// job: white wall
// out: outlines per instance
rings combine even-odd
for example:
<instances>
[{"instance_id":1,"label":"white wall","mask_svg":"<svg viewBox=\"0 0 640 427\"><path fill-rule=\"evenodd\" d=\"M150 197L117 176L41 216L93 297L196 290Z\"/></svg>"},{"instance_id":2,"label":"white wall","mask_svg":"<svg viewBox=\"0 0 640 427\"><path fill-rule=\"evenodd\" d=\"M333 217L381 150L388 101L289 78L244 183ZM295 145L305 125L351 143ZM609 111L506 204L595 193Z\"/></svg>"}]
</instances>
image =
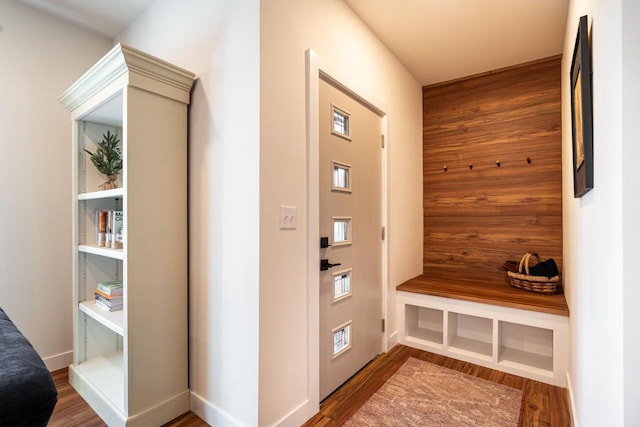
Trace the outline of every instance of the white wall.
<instances>
[{"instance_id":1,"label":"white wall","mask_svg":"<svg viewBox=\"0 0 640 427\"><path fill-rule=\"evenodd\" d=\"M584 426L615 425L637 425L639 421L637 404L639 400L638 333L639 274L637 268L639 226L637 213L640 206L637 184L640 173L634 162L638 159L637 128L639 67L637 54L638 32L638 6L634 0L624 1L624 11L620 3L603 0L572 0L569 10L563 57L563 136L564 280L571 313L572 355L570 385L577 424ZM593 83L594 159L594 189L578 200L573 198L570 94L569 73L579 17L586 14L590 18Z\"/></svg>"},{"instance_id":2,"label":"white wall","mask_svg":"<svg viewBox=\"0 0 640 427\"><path fill-rule=\"evenodd\" d=\"M160 0L117 39L195 72L200 76L193 93L190 111L190 378L195 412L214 425L271 425L282 420L292 425L309 417L309 388L307 308L306 229L305 49L310 48L325 56L360 94L382 101L389 109L390 215L390 288L422 271L421 89L419 85L373 36L342 1L265 1L259 6L257 1L175 2ZM278 230L278 210L281 203L298 206L298 229L292 233ZM390 331L395 330L395 300L390 300ZM349 43L341 51L333 49L341 37ZM330 18L337 21L330 32L325 25Z\"/></svg>"},{"instance_id":3,"label":"white wall","mask_svg":"<svg viewBox=\"0 0 640 427\"><path fill-rule=\"evenodd\" d=\"M640 133L640 63L639 49L640 41L640 3L636 0L622 0L622 7L622 140L622 148L623 238L623 331L624 347L623 352L624 392L624 425L640 425L640 352L640 272L636 266L640 257L640 192L637 187L640 180L640 169L637 162L640 157L640 145L637 140Z\"/></svg>"},{"instance_id":4,"label":"white wall","mask_svg":"<svg viewBox=\"0 0 640 427\"><path fill-rule=\"evenodd\" d=\"M186 1L160 0L131 25L117 40L195 72L198 78L192 93L189 117L189 169L190 287L189 291L190 349L190 385L193 411L215 426L258 425L258 354L259 230L259 69L260 65L259 4L258 0L190 0Z\"/></svg>"},{"instance_id":5,"label":"white wall","mask_svg":"<svg viewBox=\"0 0 640 427\"><path fill-rule=\"evenodd\" d=\"M388 333L393 334L397 329L394 286L422 272L422 95L420 85L341 0L270 0L261 2L261 47L260 220L260 425L298 425L312 415L317 407L309 388L314 386L313 373L309 363L309 334L307 250L307 156L305 114L305 49L313 49L335 78L388 113L389 219L388 233L390 248L389 272ZM297 206L298 222L296 231L278 229L279 205Z\"/></svg>"},{"instance_id":6,"label":"white wall","mask_svg":"<svg viewBox=\"0 0 640 427\"><path fill-rule=\"evenodd\" d=\"M12 0L0 0L0 150L0 197L2 204L0 211L0 305L32 344L51 370L63 368L72 361L71 254L71 125L69 112L56 101L60 94L110 49L112 41L66 23Z\"/></svg>"},{"instance_id":7,"label":"white wall","mask_svg":"<svg viewBox=\"0 0 640 427\"><path fill-rule=\"evenodd\" d=\"M340 0L268 1L261 9L258 1L159 0L117 39L195 72L199 78L193 90L190 114L190 382L193 410L213 425L270 425L284 418L309 398L307 339L307 290L305 213L306 195L304 96L305 90L304 50L312 47L361 95L381 102L388 111L390 291L401 282L421 272L422 250L421 124L421 93L419 85ZM0 129L10 143L2 143L2 182L19 182L21 186L3 186L11 210L3 209L3 268L2 305L45 356L71 350L70 229L70 162L68 146L70 131L68 112L56 103L57 96L110 48L111 42L10 1L0 3L3 44L1 58L17 58L16 67L2 67ZM299 206L298 231L284 235L277 228L277 208L282 202ZM389 331L396 331L395 299L389 301ZM330 18L337 22L335 31L327 31L325 24ZM349 42L342 50L333 49L340 38ZM281 265L293 268L283 279ZM283 123L281 112L292 119ZM268 29L260 34L261 21ZM18 251L14 242L23 242Z\"/></svg>"}]
</instances>

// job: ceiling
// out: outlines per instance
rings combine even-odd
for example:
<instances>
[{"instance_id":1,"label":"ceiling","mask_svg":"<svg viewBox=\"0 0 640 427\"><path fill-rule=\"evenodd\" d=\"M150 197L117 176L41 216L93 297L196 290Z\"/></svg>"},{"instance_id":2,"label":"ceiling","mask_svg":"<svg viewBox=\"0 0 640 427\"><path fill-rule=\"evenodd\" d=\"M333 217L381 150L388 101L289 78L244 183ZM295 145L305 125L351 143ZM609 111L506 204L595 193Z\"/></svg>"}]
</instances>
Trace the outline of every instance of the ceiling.
<instances>
[{"instance_id":1,"label":"ceiling","mask_svg":"<svg viewBox=\"0 0 640 427\"><path fill-rule=\"evenodd\" d=\"M157 0L18 0L24 3L88 29L112 39L121 32Z\"/></svg>"},{"instance_id":2,"label":"ceiling","mask_svg":"<svg viewBox=\"0 0 640 427\"><path fill-rule=\"evenodd\" d=\"M405 66L422 86L485 72L562 53L569 0L344 0L365 23ZM119 33L157 0L19 0L25 3L111 38Z\"/></svg>"},{"instance_id":3,"label":"ceiling","mask_svg":"<svg viewBox=\"0 0 640 427\"><path fill-rule=\"evenodd\" d=\"M406 67L422 86L481 73L562 53L569 0L344 0Z\"/></svg>"}]
</instances>

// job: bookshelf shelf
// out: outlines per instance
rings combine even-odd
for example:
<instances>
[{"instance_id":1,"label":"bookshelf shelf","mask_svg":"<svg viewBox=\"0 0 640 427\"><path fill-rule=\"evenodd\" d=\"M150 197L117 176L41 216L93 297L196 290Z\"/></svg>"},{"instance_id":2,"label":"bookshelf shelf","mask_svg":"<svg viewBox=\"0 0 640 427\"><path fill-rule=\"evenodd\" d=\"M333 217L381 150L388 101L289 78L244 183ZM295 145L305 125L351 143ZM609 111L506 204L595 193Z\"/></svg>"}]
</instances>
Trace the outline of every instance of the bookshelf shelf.
<instances>
[{"instance_id":1,"label":"bookshelf shelf","mask_svg":"<svg viewBox=\"0 0 640 427\"><path fill-rule=\"evenodd\" d=\"M79 310L109 329L121 336L125 336L124 335L123 310L110 312L97 306L94 301L89 300L79 303Z\"/></svg>"},{"instance_id":2,"label":"bookshelf shelf","mask_svg":"<svg viewBox=\"0 0 640 427\"><path fill-rule=\"evenodd\" d=\"M450 352L474 357L475 358L491 361L492 359L492 343L489 343L478 340L462 337L456 337L450 344L448 348Z\"/></svg>"},{"instance_id":3,"label":"bookshelf shelf","mask_svg":"<svg viewBox=\"0 0 640 427\"><path fill-rule=\"evenodd\" d=\"M122 352L114 352L99 356L87 360L80 364L72 365L69 370L70 381L73 381L75 387L81 391L86 391L82 394L88 396L86 399L91 406L97 407L104 406L112 409L112 413L116 414L120 413L124 413L124 364ZM117 415L116 417L117 421L121 421ZM110 418L111 424L115 424Z\"/></svg>"},{"instance_id":4,"label":"bookshelf shelf","mask_svg":"<svg viewBox=\"0 0 640 427\"><path fill-rule=\"evenodd\" d=\"M92 192L82 193L78 194L78 200L95 200L113 198L120 198L124 196L124 192L123 188L116 188L116 189L96 191Z\"/></svg>"},{"instance_id":5,"label":"bookshelf shelf","mask_svg":"<svg viewBox=\"0 0 640 427\"><path fill-rule=\"evenodd\" d=\"M544 375L549 377L553 377L553 356L547 356L506 347L501 347L499 363L503 365L512 367L518 369L527 369L535 372L540 375Z\"/></svg>"},{"instance_id":6,"label":"bookshelf shelf","mask_svg":"<svg viewBox=\"0 0 640 427\"><path fill-rule=\"evenodd\" d=\"M81 252L88 253L101 256L120 260L124 260L124 253L123 249L114 249L92 245L79 245L77 249Z\"/></svg>"},{"instance_id":7,"label":"bookshelf shelf","mask_svg":"<svg viewBox=\"0 0 640 427\"><path fill-rule=\"evenodd\" d=\"M187 110L194 74L127 46L117 45L58 99L71 113L73 154L72 159L72 210L74 226L72 230L73 266L73 308L74 361L70 368L70 383L109 426L145 425L162 425L189 410L188 372L187 253ZM85 150L92 152L108 131L118 137L123 163L116 189L96 191L106 178L94 166ZM97 233L97 225L105 221L98 211L118 211L118 223L123 225L119 241L124 243L124 249L115 249L96 245L104 237ZM123 310L111 312L95 304L95 292L98 282L122 281ZM171 185L156 185L169 181Z\"/></svg>"}]
</instances>

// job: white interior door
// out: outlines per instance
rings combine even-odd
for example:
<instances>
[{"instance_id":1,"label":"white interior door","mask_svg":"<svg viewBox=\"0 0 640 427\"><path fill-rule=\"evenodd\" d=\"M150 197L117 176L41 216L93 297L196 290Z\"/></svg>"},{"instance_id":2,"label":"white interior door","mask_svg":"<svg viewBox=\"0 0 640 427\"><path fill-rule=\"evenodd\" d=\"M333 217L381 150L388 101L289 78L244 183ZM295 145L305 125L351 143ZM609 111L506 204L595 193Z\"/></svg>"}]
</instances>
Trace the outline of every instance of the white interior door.
<instances>
[{"instance_id":1,"label":"white interior door","mask_svg":"<svg viewBox=\"0 0 640 427\"><path fill-rule=\"evenodd\" d=\"M382 349L382 294L381 277L382 249L381 118L368 108L321 79L319 89L320 144L319 167L320 206L319 210L320 250L320 263L319 330L320 400L325 398L377 355Z\"/></svg>"}]
</instances>

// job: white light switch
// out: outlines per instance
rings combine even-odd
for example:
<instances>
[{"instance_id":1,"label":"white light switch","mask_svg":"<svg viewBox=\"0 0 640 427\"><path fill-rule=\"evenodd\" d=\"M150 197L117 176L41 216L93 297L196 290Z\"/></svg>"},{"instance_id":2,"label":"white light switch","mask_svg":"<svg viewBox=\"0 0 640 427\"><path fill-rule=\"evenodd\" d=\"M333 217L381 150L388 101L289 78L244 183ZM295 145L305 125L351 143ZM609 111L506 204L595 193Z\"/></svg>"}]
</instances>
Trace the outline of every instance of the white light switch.
<instances>
[{"instance_id":1,"label":"white light switch","mask_svg":"<svg viewBox=\"0 0 640 427\"><path fill-rule=\"evenodd\" d=\"M280 205L280 218L279 222L280 226L280 229L296 229L297 223L297 208L294 206L288 206Z\"/></svg>"}]
</instances>

